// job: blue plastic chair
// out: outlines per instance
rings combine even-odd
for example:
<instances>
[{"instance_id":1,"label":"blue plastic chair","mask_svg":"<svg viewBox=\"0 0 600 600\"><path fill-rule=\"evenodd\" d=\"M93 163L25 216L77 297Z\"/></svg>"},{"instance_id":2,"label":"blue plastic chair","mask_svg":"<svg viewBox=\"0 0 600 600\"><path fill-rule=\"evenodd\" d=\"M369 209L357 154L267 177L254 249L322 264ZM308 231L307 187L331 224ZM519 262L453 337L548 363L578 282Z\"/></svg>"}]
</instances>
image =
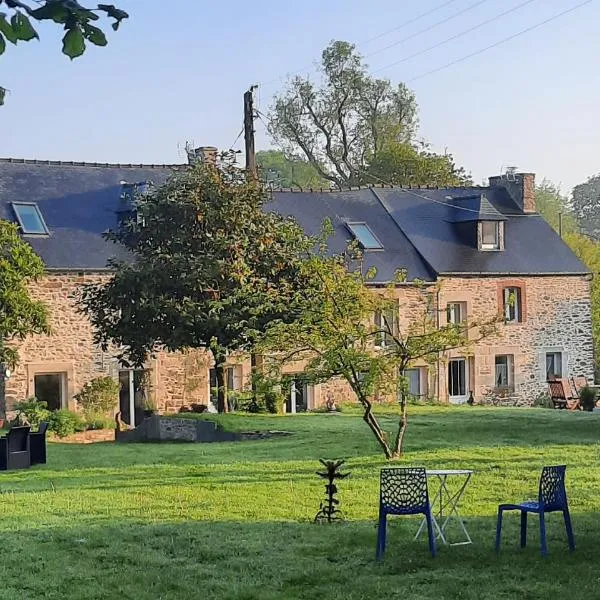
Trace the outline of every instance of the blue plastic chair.
<instances>
[{"instance_id":1,"label":"blue plastic chair","mask_svg":"<svg viewBox=\"0 0 600 600\"><path fill-rule=\"evenodd\" d=\"M520 504L503 504L498 507L498 514L496 538L496 553L500 550L502 522L503 512L509 510L521 510L521 522L520 543L522 549L526 546L527 528L527 513L535 513L539 514L541 553L544 557L548 553L546 537L545 513L562 511L569 545L570 552L576 549L565 487L565 475L566 465L560 466L549 466L543 468L540 480L538 500L525 502Z\"/></svg>"},{"instance_id":2,"label":"blue plastic chair","mask_svg":"<svg viewBox=\"0 0 600 600\"><path fill-rule=\"evenodd\" d=\"M380 479L380 501L376 558L380 561L385 551L387 528L387 515L405 515L424 514L427 523L429 543L429 548L434 558L436 554L436 549L432 515L428 492L426 472L424 468L387 468L381 470Z\"/></svg>"}]
</instances>

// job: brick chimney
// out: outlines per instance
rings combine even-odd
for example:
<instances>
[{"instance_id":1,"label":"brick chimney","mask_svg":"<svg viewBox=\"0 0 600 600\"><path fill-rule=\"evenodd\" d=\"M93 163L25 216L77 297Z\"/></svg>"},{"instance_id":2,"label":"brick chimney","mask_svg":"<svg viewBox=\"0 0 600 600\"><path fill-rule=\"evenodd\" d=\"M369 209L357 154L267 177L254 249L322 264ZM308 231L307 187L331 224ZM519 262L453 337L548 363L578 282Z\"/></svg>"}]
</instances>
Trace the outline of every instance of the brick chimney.
<instances>
[{"instance_id":1,"label":"brick chimney","mask_svg":"<svg viewBox=\"0 0 600 600\"><path fill-rule=\"evenodd\" d=\"M535 174L531 173L516 173L509 170L504 175L489 177L489 187L500 187L505 188L513 200L514 200L524 213L536 213L535 194Z\"/></svg>"},{"instance_id":2,"label":"brick chimney","mask_svg":"<svg viewBox=\"0 0 600 600\"><path fill-rule=\"evenodd\" d=\"M211 146L202 146L197 148L186 147L186 151L188 156L188 160L189 164L193 164L200 162L214 165L216 164L218 151L217 147Z\"/></svg>"}]
</instances>

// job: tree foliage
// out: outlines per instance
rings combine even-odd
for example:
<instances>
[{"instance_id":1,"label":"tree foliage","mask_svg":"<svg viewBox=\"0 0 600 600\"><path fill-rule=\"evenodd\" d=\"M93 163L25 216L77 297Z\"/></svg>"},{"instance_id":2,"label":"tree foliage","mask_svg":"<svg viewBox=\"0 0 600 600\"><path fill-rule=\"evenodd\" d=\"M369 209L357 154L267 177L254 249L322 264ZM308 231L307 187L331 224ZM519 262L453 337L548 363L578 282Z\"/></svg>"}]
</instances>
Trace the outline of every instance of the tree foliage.
<instances>
[{"instance_id":1,"label":"tree foliage","mask_svg":"<svg viewBox=\"0 0 600 600\"><path fill-rule=\"evenodd\" d=\"M96 341L106 348L112 344L121 349L120 358L140 366L156 350L208 349L214 357L218 383L218 409L223 412L227 408L225 370L228 354L238 351L250 351L271 322L294 319L298 295L306 289L300 268L303 255L313 243L294 221L262 210L267 199L265 192L234 165L231 157L224 157L218 166L200 164L173 174L166 184L138 198L136 209L120 228L108 234L109 239L124 245L131 253L131 262L112 262L115 272L107 285L88 286L83 293L83 307L97 330Z\"/></svg>"},{"instance_id":2,"label":"tree foliage","mask_svg":"<svg viewBox=\"0 0 600 600\"><path fill-rule=\"evenodd\" d=\"M296 77L291 80L286 90L276 96L270 115L269 131L275 141L288 156L305 156L322 178L340 187L354 185L362 180L368 161L376 158L390 141L408 142L413 139L417 126L417 106L414 94L403 84L393 86L389 80L372 78L368 73L365 65L352 44L342 41L334 41L322 52L321 71L324 82L319 88L307 78Z\"/></svg>"},{"instance_id":3,"label":"tree foliage","mask_svg":"<svg viewBox=\"0 0 600 600\"><path fill-rule=\"evenodd\" d=\"M312 165L305 159L294 157L288 158L282 151L274 150L256 152L256 159L259 171L261 181L266 184L272 184L276 188L280 187L287 188L296 187L305 189L310 188L314 188L329 187L330 182L323 179Z\"/></svg>"},{"instance_id":4,"label":"tree foliage","mask_svg":"<svg viewBox=\"0 0 600 600\"><path fill-rule=\"evenodd\" d=\"M472 185L472 180L469 174L461 167L457 167L451 154L437 154L430 151L425 147L421 148L412 143L389 142L376 156L371 157L363 174L362 182L369 183L383 183L401 186L423 186L428 185L440 187L456 187Z\"/></svg>"},{"instance_id":5,"label":"tree foliage","mask_svg":"<svg viewBox=\"0 0 600 600\"><path fill-rule=\"evenodd\" d=\"M572 194L571 206L581 228L582 232L600 241L600 174L591 177L585 182L574 187Z\"/></svg>"},{"instance_id":6,"label":"tree foliage","mask_svg":"<svg viewBox=\"0 0 600 600\"><path fill-rule=\"evenodd\" d=\"M19 235L17 225L4 221L0 221L0 362L13 367L18 363L18 351L11 342L24 339L31 334L49 334L48 311L43 302L32 299L30 295L28 285L41 277L44 273L44 264L34 252L30 245L23 241Z\"/></svg>"},{"instance_id":7,"label":"tree foliage","mask_svg":"<svg viewBox=\"0 0 600 600\"><path fill-rule=\"evenodd\" d=\"M86 50L86 41L98 46L107 46L107 38L102 29L92 24L100 19L99 13L112 20L112 28L116 31L123 20L128 18L128 14L113 5L105 4L98 4L95 9L82 6L77 0L47 0L43 1L27 0L0 0L0 56L5 52L7 41L15 45L20 41L25 42L40 38L31 21L52 21L63 26L65 33L63 39L62 52L72 59L81 56ZM3 105L6 89L0 86L0 105Z\"/></svg>"},{"instance_id":8,"label":"tree foliage","mask_svg":"<svg viewBox=\"0 0 600 600\"><path fill-rule=\"evenodd\" d=\"M344 378L364 408L363 418L370 428L387 459L401 457L407 424L408 390L405 371L419 361L434 362L447 350L467 347L476 340L493 332L497 318L494 314L486 321L470 320L469 324L437 326L436 287L415 283L422 309L422 318L415 320L402 332L397 326L397 317L374 319L375 314L387 315L398 314L402 308L396 300L394 284L379 292L367 287L374 274L373 270L363 275L362 270L350 270L342 256L327 258L317 254L305 263L306 276L314 283L311 295L298 319L290 323L278 325L269 330L264 345L271 350L288 349L278 355L280 364L301 360L306 361L304 375L314 382L324 382L337 377ZM396 433L393 439L382 428L372 410L374 397L397 392L400 402L401 414ZM388 342L384 345L377 343L383 335ZM469 335L469 331L474 329L479 333Z\"/></svg>"}]
</instances>

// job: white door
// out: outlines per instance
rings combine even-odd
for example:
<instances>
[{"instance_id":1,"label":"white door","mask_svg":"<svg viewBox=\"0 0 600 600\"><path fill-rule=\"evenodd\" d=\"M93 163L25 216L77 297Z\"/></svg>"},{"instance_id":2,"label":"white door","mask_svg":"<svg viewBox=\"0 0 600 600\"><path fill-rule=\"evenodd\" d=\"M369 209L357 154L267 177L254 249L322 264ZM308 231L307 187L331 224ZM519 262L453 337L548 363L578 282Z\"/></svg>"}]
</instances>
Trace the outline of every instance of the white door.
<instances>
[{"instance_id":1,"label":"white door","mask_svg":"<svg viewBox=\"0 0 600 600\"><path fill-rule=\"evenodd\" d=\"M466 358L452 358L448 363L448 390L449 402L453 404L462 404L466 402L468 398L468 364Z\"/></svg>"}]
</instances>

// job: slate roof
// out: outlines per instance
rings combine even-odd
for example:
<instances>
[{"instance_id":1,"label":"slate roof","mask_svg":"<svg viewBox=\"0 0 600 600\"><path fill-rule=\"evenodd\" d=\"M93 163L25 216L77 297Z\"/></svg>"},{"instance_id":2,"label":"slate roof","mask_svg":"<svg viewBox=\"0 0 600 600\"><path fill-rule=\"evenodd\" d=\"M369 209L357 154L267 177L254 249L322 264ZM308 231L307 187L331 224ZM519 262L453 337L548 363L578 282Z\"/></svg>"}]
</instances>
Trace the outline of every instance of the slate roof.
<instances>
[{"instance_id":1,"label":"slate roof","mask_svg":"<svg viewBox=\"0 0 600 600\"><path fill-rule=\"evenodd\" d=\"M296 218L309 234L318 233L325 218L331 218L335 233L328 243L332 251L342 252L352 235L345 224L349 222L365 222L382 243L385 249L365 251L364 266L377 268L376 284L392 281L397 270L406 269L409 281L416 278L431 281L441 274L514 275L536 274L583 274L589 271L539 215L524 215L504 188L481 188L449 189L364 188L345 191L275 191L267 208ZM16 221L10 202L37 202L50 231L50 236L24 236L51 270L99 270L105 268L109 257L124 256L118 247L104 240L102 233L116 225L116 213L120 205L121 182L133 183L147 181L160 185L178 165L117 165L0 159L0 218ZM497 252L479 251L464 235L465 228L474 227L472 219L482 218L505 221L505 250Z\"/></svg>"},{"instance_id":2,"label":"slate roof","mask_svg":"<svg viewBox=\"0 0 600 600\"><path fill-rule=\"evenodd\" d=\"M103 239L102 233L116 225L116 212L120 204L121 180L131 183L149 180L157 184L164 183L172 167L163 165L104 165L92 163L63 163L47 161L15 161L8 159L0 159L0 219L17 222L10 202L37 202L50 232L49 236L24 236L49 269L96 270L106 268L109 257L125 255L120 247Z\"/></svg>"}]
</instances>

